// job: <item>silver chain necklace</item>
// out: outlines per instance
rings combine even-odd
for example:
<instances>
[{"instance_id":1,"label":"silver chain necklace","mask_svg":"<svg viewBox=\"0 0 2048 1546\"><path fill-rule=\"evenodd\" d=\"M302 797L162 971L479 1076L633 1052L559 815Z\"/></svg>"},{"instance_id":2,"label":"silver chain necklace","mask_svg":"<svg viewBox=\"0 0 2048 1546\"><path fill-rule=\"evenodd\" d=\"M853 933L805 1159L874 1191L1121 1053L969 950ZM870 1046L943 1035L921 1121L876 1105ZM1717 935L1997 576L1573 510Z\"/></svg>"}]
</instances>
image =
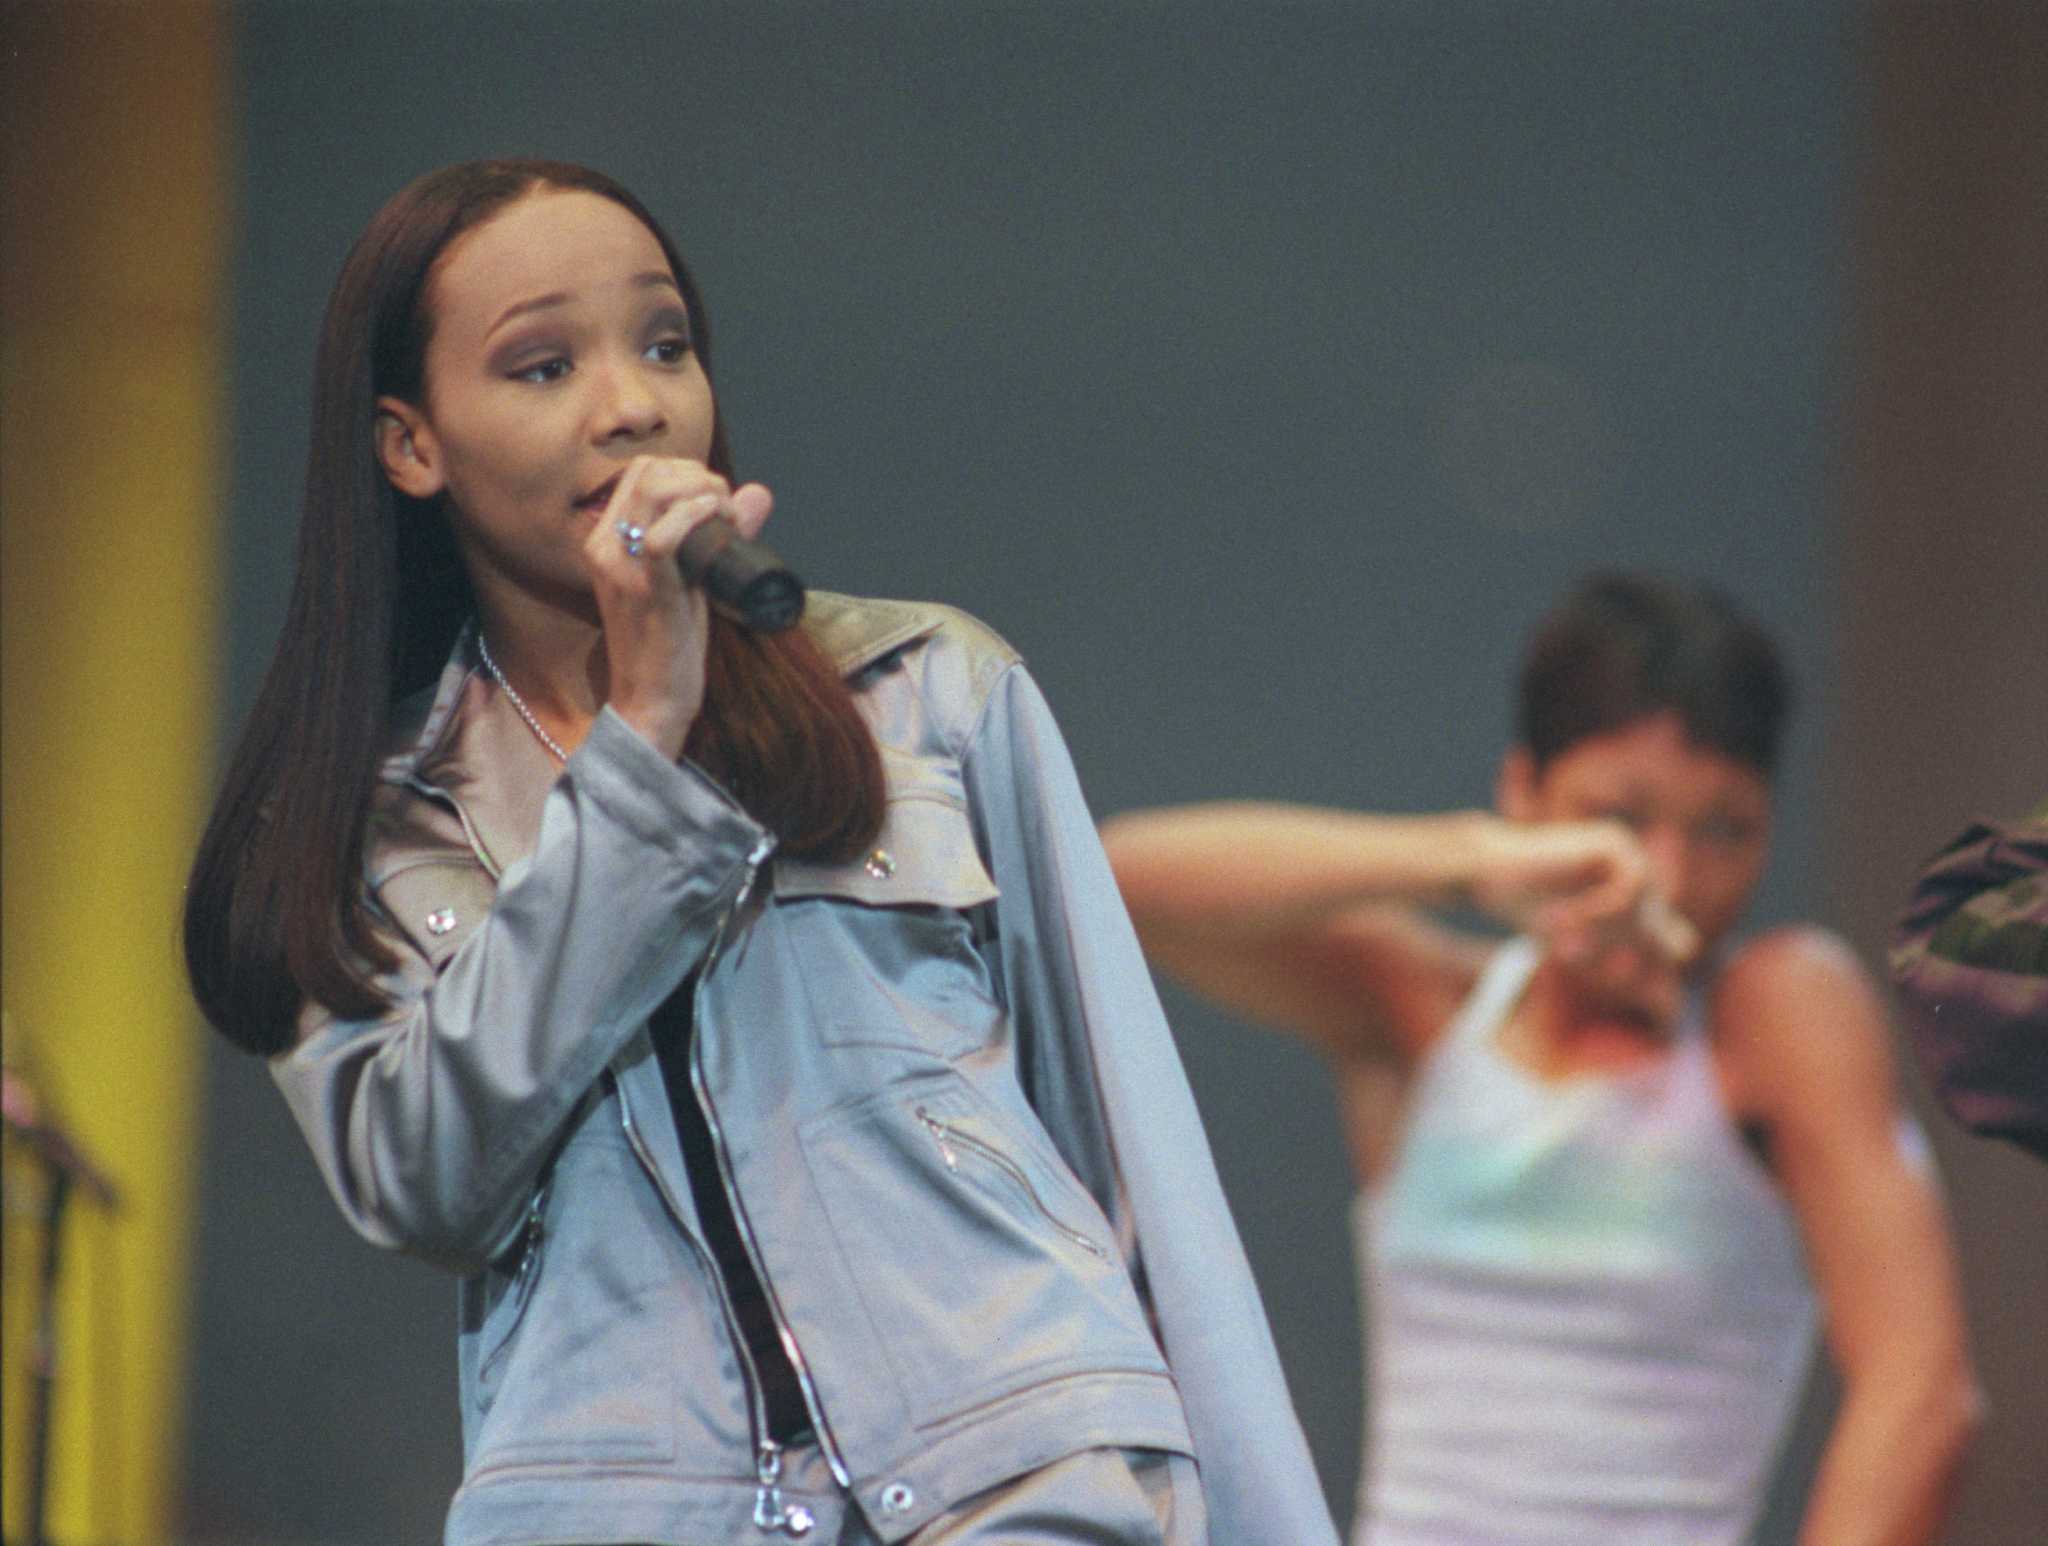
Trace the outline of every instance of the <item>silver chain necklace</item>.
<instances>
[{"instance_id":1,"label":"silver chain necklace","mask_svg":"<svg viewBox=\"0 0 2048 1546\"><path fill-rule=\"evenodd\" d=\"M542 726L519 693L509 682L493 658L480 627L477 631L477 642L482 661L497 684L508 697L514 708L543 746L561 763L566 764L568 753Z\"/></svg>"}]
</instances>

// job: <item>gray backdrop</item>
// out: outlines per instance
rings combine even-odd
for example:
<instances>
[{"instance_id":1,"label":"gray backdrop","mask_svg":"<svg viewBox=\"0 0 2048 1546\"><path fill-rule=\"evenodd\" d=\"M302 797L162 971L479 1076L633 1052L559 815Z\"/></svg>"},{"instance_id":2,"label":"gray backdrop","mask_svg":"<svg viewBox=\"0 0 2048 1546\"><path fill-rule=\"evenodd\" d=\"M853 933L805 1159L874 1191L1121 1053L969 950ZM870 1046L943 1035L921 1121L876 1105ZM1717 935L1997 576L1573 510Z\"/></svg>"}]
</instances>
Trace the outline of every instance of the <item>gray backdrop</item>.
<instances>
[{"instance_id":1,"label":"gray backdrop","mask_svg":"<svg viewBox=\"0 0 2048 1546\"><path fill-rule=\"evenodd\" d=\"M347 244L379 201L420 170L477 154L533 153L592 162L636 188L673 229L698 274L714 318L719 386L744 472L777 488L776 542L816 584L962 603L1021 647L1060 714L1096 809L1247 793L1405 810L1485 803L1507 725L1505 686L1517 643L1548 597L1591 564L1620 563L1713 577L1741 594L1784 639L1804 690L1758 922L1819 909L1815 767L1828 720L1836 613L1826 576L1857 36L1846 4L1440 0L1271 7L1189 0L1170 5L496 3L242 5L237 20L243 215L235 259L229 713L244 711L283 612L318 314ZM330 1543L434 1540L456 1469L451 1283L363 1246L342 1227L260 1066L217 1049L210 1070L186 1520L194 1540ZM1312 1056L1167 996L1334 1509L1348 1519L1359 1428L1359 1361L1344 1161L1326 1085Z\"/></svg>"}]
</instances>

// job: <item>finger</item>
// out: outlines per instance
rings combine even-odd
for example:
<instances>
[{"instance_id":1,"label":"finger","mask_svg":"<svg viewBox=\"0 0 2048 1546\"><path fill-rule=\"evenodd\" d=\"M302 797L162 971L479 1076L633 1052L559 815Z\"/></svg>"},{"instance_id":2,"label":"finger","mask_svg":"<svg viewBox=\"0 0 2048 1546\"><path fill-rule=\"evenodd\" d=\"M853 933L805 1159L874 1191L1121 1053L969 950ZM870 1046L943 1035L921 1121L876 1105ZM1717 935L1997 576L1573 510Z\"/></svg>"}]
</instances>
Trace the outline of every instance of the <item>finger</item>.
<instances>
[{"instance_id":1,"label":"finger","mask_svg":"<svg viewBox=\"0 0 2048 1546\"><path fill-rule=\"evenodd\" d=\"M1620 981L1676 974L1698 949L1698 935L1688 921L1660 899L1648 901L1625 917L1610 919L1582 930L1570 931L1576 948L1559 954L1586 965L1595 975Z\"/></svg>"},{"instance_id":2,"label":"finger","mask_svg":"<svg viewBox=\"0 0 2048 1546\"><path fill-rule=\"evenodd\" d=\"M728 503L728 511L733 523L743 536L751 540L757 536L771 513L774 505L774 496L766 486L757 482L745 484L734 490Z\"/></svg>"},{"instance_id":3,"label":"finger","mask_svg":"<svg viewBox=\"0 0 2048 1546\"><path fill-rule=\"evenodd\" d=\"M646 541L649 557L670 558L694 528L724 511L729 502L723 494L713 491L705 491L674 501L661 510L647 530Z\"/></svg>"},{"instance_id":4,"label":"finger","mask_svg":"<svg viewBox=\"0 0 2048 1546\"><path fill-rule=\"evenodd\" d=\"M678 502L709 494L724 497L731 492L727 480L698 462L686 459L637 456L626 465L603 513L603 521L615 524L620 521L650 529L667 509Z\"/></svg>"},{"instance_id":5,"label":"finger","mask_svg":"<svg viewBox=\"0 0 2048 1546\"><path fill-rule=\"evenodd\" d=\"M724 499L730 496L731 489L727 479L694 462L661 462L652 466L642 484L645 497L659 506L708 494Z\"/></svg>"},{"instance_id":6,"label":"finger","mask_svg":"<svg viewBox=\"0 0 2048 1546\"><path fill-rule=\"evenodd\" d=\"M694 493L705 492L705 471L697 464L638 455L628 462L584 546L587 559L613 583L634 590L648 583L649 577L639 571L650 551L649 538L667 503Z\"/></svg>"},{"instance_id":7,"label":"finger","mask_svg":"<svg viewBox=\"0 0 2048 1546\"><path fill-rule=\"evenodd\" d=\"M1691 960L1701 946L1698 930L1661 896L1651 892L1645 893L1638 909L1637 923L1644 935L1674 964L1683 964Z\"/></svg>"}]
</instances>

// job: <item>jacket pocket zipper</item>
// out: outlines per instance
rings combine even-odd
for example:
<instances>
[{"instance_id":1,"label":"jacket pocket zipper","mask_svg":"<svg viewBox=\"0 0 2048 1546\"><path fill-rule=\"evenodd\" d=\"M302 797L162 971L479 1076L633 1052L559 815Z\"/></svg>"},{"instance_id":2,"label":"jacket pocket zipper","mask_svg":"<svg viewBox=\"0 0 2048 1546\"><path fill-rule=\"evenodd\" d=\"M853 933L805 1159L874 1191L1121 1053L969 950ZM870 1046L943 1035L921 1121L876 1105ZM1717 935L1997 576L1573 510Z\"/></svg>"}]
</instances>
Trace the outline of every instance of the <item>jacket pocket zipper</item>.
<instances>
[{"instance_id":1,"label":"jacket pocket zipper","mask_svg":"<svg viewBox=\"0 0 2048 1546\"><path fill-rule=\"evenodd\" d=\"M950 1123L932 1115L925 1106L917 1106L914 1114L932 1137L949 1172L958 1172L957 1151L963 1149L978 1156L1007 1174L1025 1193L1042 1219L1061 1236L1099 1260L1107 1260L1108 1252L1098 1242L1061 1220L1046 1203L1041 1192L1017 1163L999 1150Z\"/></svg>"}]
</instances>

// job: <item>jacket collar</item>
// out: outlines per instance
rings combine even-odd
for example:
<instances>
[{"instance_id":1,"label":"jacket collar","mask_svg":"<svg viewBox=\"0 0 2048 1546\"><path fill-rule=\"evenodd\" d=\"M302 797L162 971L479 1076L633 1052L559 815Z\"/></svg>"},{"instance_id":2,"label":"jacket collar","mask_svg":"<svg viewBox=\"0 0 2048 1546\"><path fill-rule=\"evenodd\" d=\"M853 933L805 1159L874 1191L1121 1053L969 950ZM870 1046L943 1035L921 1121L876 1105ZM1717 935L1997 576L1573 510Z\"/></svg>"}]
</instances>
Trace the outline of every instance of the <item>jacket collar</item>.
<instances>
[{"instance_id":1,"label":"jacket collar","mask_svg":"<svg viewBox=\"0 0 2048 1546\"><path fill-rule=\"evenodd\" d=\"M851 678L884 660L890 655L936 631L943 619L943 610L934 604L862 598L816 590L809 592L802 625L845 678Z\"/></svg>"},{"instance_id":2,"label":"jacket collar","mask_svg":"<svg viewBox=\"0 0 2048 1546\"><path fill-rule=\"evenodd\" d=\"M537 830L540 806L559 769L483 669L472 623L461 631L434 689L411 696L394 711L391 751L381 770L382 781L452 798L473 825L472 836L494 869L513 860L525 845L513 835ZM812 589L801 624L844 677L853 678L935 631L943 623L944 611L933 604L860 598Z\"/></svg>"}]
</instances>

